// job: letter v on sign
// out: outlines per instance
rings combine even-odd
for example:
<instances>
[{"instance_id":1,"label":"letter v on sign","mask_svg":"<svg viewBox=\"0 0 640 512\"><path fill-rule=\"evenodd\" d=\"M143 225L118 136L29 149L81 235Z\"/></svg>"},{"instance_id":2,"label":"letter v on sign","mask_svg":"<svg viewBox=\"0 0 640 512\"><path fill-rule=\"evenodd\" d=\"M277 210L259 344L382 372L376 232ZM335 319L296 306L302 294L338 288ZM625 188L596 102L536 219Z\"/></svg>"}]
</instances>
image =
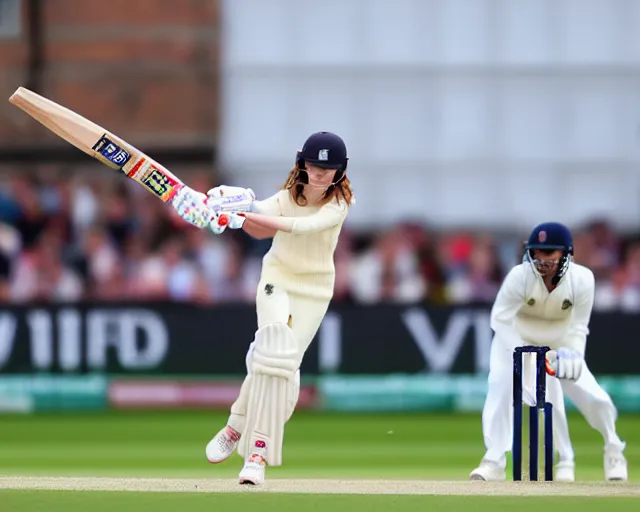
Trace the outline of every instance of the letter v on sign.
<instances>
[{"instance_id":1,"label":"letter v on sign","mask_svg":"<svg viewBox=\"0 0 640 512\"><path fill-rule=\"evenodd\" d=\"M441 340L435 330L426 312L418 308L412 308L402 314L402 319L421 352L430 370L436 372L446 372L450 370L462 346L466 334L472 323L472 315L465 311L455 311L449 318Z\"/></svg>"},{"instance_id":2,"label":"letter v on sign","mask_svg":"<svg viewBox=\"0 0 640 512\"><path fill-rule=\"evenodd\" d=\"M4 367L8 363L11 356L14 344L17 324L16 318L10 314L0 314L0 369Z\"/></svg>"}]
</instances>

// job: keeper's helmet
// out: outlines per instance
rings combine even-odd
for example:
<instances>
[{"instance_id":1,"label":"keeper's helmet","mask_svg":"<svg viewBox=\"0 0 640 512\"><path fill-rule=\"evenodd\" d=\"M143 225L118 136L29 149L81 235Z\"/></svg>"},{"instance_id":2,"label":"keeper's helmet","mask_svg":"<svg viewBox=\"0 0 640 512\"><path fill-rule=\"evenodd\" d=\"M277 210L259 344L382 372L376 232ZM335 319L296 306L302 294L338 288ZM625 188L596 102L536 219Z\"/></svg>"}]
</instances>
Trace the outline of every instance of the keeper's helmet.
<instances>
[{"instance_id":1,"label":"keeper's helmet","mask_svg":"<svg viewBox=\"0 0 640 512\"><path fill-rule=\"evenodd\" d=\"M296 159L296 166L299 172L299 181L303 183L308 183L308 176L305 170L305 162L315 166L327 169L336 169L335 175L332 185L333 186L340 182L344 177L346 172L348 161L346 146L342 138L332 132L322 131L311 134L304 143L302 150L297 152Z\"/></svg>"},{"instance_id":2,"label":"keeper's helmet","mask_svg":"<svg viewBox=\"0 0 640 512\"><path fill-rule=\"evenodd\" d=\"M572 234L568 228L561 223L547 222L538 225L532 231L525 246L525 259L531 264L534 271L539 274L545 265L557 263L557 270L553 278L553 284L557 284L565 274L568 268L574 254ZM535 259L535 249L550 253L556 250L562 250L562 255L559 260L555 262L543 261Z\"/></svg>"}]
</instances>

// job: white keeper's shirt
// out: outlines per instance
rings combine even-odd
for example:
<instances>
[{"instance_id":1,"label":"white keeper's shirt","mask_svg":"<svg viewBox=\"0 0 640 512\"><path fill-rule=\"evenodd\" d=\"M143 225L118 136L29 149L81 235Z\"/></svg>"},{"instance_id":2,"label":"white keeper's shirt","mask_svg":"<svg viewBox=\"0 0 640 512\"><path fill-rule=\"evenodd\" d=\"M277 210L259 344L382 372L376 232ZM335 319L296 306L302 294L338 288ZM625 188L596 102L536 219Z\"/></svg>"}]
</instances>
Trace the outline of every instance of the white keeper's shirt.
<instances>
[{"instance_id":1,"label":"white keeper's shirt","mask_svg":"<svg viewBox=\"0 0 640 512\"><path fill-rule=\"evenodd\" d=\"M491 312L491 327L495 332L496 337L514 346L530 345L545 346L555 349L562 347L572 348L584 355L595 291L595 279L592 270L570 261L568 270L554 290L548 291L541 277L534 270L529 262L524 262L511 269L505 278L498 293Z\"/></svg>"}]
</instances>

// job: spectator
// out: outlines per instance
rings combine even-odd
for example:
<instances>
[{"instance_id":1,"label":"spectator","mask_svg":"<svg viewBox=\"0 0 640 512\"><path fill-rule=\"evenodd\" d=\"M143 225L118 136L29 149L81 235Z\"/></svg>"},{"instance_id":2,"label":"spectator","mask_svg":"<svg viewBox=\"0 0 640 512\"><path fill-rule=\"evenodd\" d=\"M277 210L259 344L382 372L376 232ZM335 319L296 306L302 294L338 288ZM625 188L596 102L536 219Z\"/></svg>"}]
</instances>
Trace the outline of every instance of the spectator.
<instances>
[{"instance_id":1,"label":"spectator","mask_svg":"<svg viewBox=\"0 0 640 512\"><path fill-rule=\"evenodd\" d=\"M614 272L610 281L607 281L598 286L596 292L596 304L598 309L603 310L619 309L625 311L630 311L635 312L640 311L640 241L633 241L629 245L625 253L625 257L623 265Z\"/></svg>"},{"instance_id":2,"label":"spectator","mask_svg":"<svg viewBox=\"0 0 640 512\"><path fill-rule=\"evenodd\" d=\"M482 238L476 241L470 253L465 269L455 274L447 286L447 295L451 303L491 303L494 299L502 282L503 274L500 264L500 259L494 242L489 238Z\"/></svg>"},{"instance_id":3,"label":"spectator","mask_svg":"<svg viewBox=\"0 0 640 512\"><path fill-rule=\"evenodd\" d=\"M62 247L62 241L54 230L43 233L41 237L18 256L14 271L11 279L10 294L12 301L19 302L33 301L38 302L69 302L83 299L83 283L80 276L63 262L61 257Z\"/></svg>"},{"instance_id":4,"label":"spectator","mask_svg":"<svg viewBox=\"0 0 640 512\"><path fill-rule=\"evenodd\" d=\"M349 229L344 227L338 242L334 256L336 272L333 302L348 303L354 303L355 299L351 285L351 275L354 262L354 244L353 235Z\"/></svg>"},{"instance_id":5,"label":"spectator","mask_svg":"<svg viewBox=\"0 0 640 512\"><path fill-rule=\"evenodd\" d=\"M172 210L135 183L109 173L85 174L49 167L38 173L5 173L0 182L0 300L6 302L96 300L100 301L161 300L202 303L253 302L261 260L271 242L254 240L240 230L217 236L186 224ZM335 256L336 276L334 301L358 304L390 303L411 304L420 302L446 304L492 303L506 268L521 257L521 233L497 233L483 237L464 230L434 232L420 222L405 222L384 233L368 233L346 229L341 236ZM575 261L593 270L597 280L595 309L640 311L640 241L618 234L606 219L597 219L574 231ZM188 181L202 191L217 184L205 173L190 175Z\"/></svg>"},{"instance_id":6,"label":"spectator","mask_svg":"<svg viewBox=\"0 0 640 512\"><path fill-rule=\"evenodd\" d=\"M198 280L202 277L195 264L184 258L184 248L182 239L172 238L164 242L158 252L147 257L140 267L141 279L140 291L143 298L154 300L164 300L187 301L199 294Z\"/></svg>"},{"instance_id":7,"label":"spectator","mask_svg":"<svg viewBox=\"0 0 640 512\"><path fill-rule=\"evenodd\" d=\"M371 248L355 260L352 267L352 279L351 284L354 295L358 302L367 303L387 302L392 303L412 303L421 300L427 292L427 284L420 272L417 250L415 243L405 228L401 227L380 235Z\"/></svg>"}]
</instances>

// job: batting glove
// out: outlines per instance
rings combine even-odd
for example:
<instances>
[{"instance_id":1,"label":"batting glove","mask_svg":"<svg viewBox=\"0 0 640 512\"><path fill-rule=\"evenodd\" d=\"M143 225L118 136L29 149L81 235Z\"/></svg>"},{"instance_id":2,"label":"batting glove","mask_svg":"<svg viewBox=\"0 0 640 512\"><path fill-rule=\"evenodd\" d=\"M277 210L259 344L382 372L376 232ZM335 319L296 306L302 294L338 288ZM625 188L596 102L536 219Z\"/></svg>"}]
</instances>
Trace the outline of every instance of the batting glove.
<instances>
[{"instance_id":1,"label":"batting glove","mask_svg":"<svg viewBox=\"0 0 640 512\"><path fill-rule=\"evenodd\" d=\"M222 185L211 189L207 192L207 204L216 211L225 212L245 212L251 210L251 206L256 197L254 192L250 189L239 187Z\"/></svg>"},{"instance_id":2,"label":"batting glove","mask_svg":"<svg viewBox=\"0 0 640 512\"><path fill-rule=\"evenodd\" d=\"M210 229L214 234L219 235L223 233L227 228L232 229L241 229L246 219L242 214L238 214L234 212L230 212L226 213L216 213L209 226Z\"/></svg>"},{"instance_id":3,"label":"batting glove","mask_svg":"<svg viewBox=\"0 0 640 512\"><path fill-rule=\"evenodd\" d=\"M213 211L207 206L206 201L207 198L205 194L198 192L184 185L173 199L171 203L174 208L180 217L191 224L199 228L204 228L208 226L215 215Z\"/></svg>"},{"instance_id":4,"label":"batting glove","mask_svg":"<svg viewBox=\"0 0 640 512\"><path fill-rule=\"evenodd\" d=\"M242 212L238 213L239 212L230 212L225 214L229 219L229 229L241 229L246 221L246 218Z\"/></svg>"},{"instance_id":5,"label":"batting glove","mask_svg":"<svg viewBox=\"0 0 640 512\"><path fill-rule=\"evenodd\" d=\"M229 218L227 214L219 214L215 213L208 227L214 234L219 235L225 231L228 226L229 222Z\"/></svg>"}]
</instances>

